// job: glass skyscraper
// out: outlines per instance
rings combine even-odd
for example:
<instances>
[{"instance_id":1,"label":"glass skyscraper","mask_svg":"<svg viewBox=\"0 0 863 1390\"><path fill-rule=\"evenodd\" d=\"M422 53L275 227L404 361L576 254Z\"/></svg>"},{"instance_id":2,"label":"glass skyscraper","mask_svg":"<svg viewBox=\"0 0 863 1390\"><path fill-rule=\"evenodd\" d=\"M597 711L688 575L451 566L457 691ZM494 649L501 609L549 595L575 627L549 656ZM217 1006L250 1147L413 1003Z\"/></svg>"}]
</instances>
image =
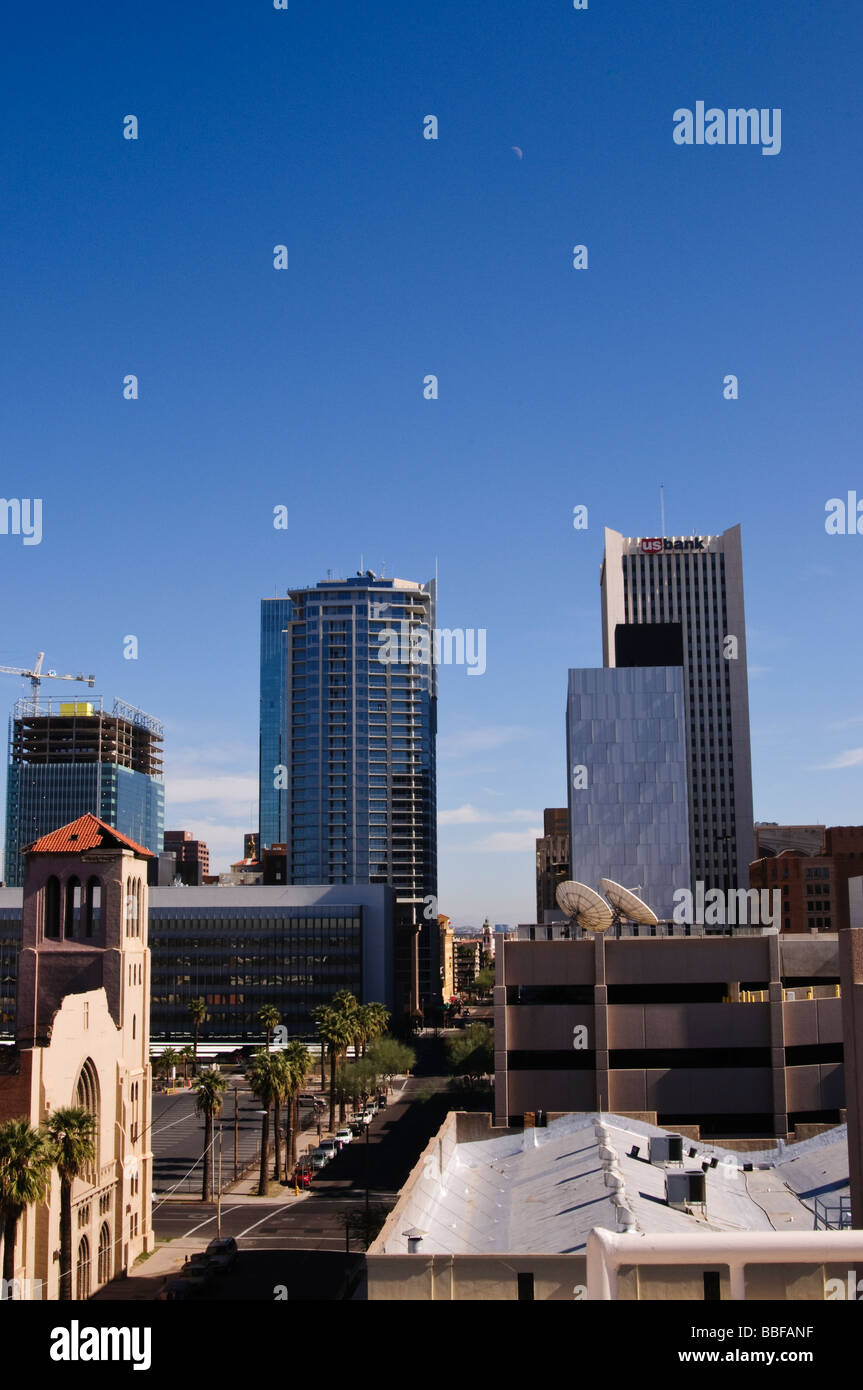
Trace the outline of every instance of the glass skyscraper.
<instances>
[{"instance_id":1,"label":"glass skyscraper","mask_svg":"<svg viewBox=\"0 0 863 1390\"><path fill-rule=\"evenodd\" d=\"M329 580L261 603L260 808L261 849L283 843L286 847L286 882L296 885L386 883L395 888L401 943L418 931L418 975L406 983L412 1003L435 1004L440 999L440 955L437 917L436 780L436 671L434 663L435 584L379 578L369 571L347 580ZM409 973L402 959L400 974Z\"/></svg>"},{"instance_id":2,"label":"glass skyscraper","mask_svg":"<svg viewBox=\"0 0 863 1390\"><path fill-rule=\"evenodd\" d=\"M156 719L116 699L111 714L104 713L100 701L63 701L48 697L28 698L17 701L10 724L5 857L5 883L20 887L25 873L23 846L89 812L157 855L161 852L164 827L164 792L162 763L163 727Z\"/></svg>"},{"instance_id":3,"label":"glass skyscraper","mask_svg":"<svg viewBox=\"0 0 863 1390\"><path fill-rule=\"evenodd\" d=\"M598 891L601 877L638 889L640 897L664 920L672 917L675 890L689 887L688 797L684 682L680 666L570 670L567 709L571 876Z\"/></svg>"}]
</instances>

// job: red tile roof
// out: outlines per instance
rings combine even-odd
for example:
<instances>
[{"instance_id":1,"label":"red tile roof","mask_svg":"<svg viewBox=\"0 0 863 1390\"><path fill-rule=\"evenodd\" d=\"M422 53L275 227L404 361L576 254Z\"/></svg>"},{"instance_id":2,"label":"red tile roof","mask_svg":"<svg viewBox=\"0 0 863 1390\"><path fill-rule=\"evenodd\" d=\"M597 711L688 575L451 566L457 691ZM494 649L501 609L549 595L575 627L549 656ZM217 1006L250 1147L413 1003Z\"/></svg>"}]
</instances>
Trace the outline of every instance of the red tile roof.
<instances>
[{"instance_id":1,"label":"red tile roof","mask_svg":"<svg viewBox=\"0 0 863 1390\"><path fill-rule=\"evenodd\" d=\"M44 836L24 848L27 853L61 853L72 854L103 847L121 847L131 849L141 856L154 857L151 852L88 812L74 821Z\"/></svg>"}]
</instances>

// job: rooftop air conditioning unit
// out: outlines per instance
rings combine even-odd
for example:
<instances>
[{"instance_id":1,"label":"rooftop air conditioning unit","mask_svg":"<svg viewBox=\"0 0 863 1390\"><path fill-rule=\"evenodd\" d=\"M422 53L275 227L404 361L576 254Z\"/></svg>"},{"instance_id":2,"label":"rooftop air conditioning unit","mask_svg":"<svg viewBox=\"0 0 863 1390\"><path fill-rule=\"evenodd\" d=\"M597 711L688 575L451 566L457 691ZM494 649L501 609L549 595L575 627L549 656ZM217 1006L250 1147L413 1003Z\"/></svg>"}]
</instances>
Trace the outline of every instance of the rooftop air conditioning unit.
<instances>
[{"instance_id":1,"label":"rooftop air conditioning unit","mask_svg":"<svg viewBox=\"0 0 863 1390\"><path fill-rule=\"evenodd\" d=\"M683 1139L681 1135L669 1134L670 1135L651 1136L649 1140L649 1160L653 1164L666 1166L672 1164L683 1165Z\"/></svg>"},{"instance_id":2,"label":"rooftop air conditioning unit","mask_svg":"<svg viewBox=\"0 0 863 1390\"><path fill-rule=\"evenodd\" d=\"M683 1211L697 1207L704 1211L706 1199L706 1181L704 1173L700 1171L679 1171L665 1173L666 1204L671 1208Z\"/></svg>"}]
</instances>

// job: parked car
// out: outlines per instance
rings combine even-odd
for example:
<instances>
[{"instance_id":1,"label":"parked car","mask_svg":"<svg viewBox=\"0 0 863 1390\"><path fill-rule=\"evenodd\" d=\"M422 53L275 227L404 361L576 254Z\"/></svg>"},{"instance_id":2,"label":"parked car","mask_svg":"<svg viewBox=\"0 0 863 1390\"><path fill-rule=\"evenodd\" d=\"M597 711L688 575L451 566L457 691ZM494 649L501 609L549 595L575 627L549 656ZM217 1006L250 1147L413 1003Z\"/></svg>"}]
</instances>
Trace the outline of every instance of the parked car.
<instances>
[{"instance_id":1,"label":"parked car","mask_svg":"<svg viewBox=\"0 0 863 1390\"><path fill-rule=\"evenodd\" d=\"M228 1272L236 1262L238 1255L237 1241L232 1237L224 1237L212 1240L208 1246L205 1253L209 1256L214 1268L217 1273Z\"/></svg>"},{"instance_id":2,"label":"parked car","mask_svg":"<svg viewBox=\"0 0 863 1390\"><path fill-rule=\"evenodd\" d=\"M366 1127L364 1122L356 1116L350 1123L351 1132L354 1137L360 1137L364 1134Z\"/></svg>"},{"instance_id":3,"label":"parked car","mask_svg":"<svg viewBox=\"0 0 863 1390\"><path fill-rule=\"evenodd\" d=\"M386 1094L381 1093L377 1098L377 1104L380 1109L385 1109L387 1106L387 1099Z\"/></svg>"},{"instance_id":4,"label":"parked car","mask_svg":"<svg viewBox=\"0 0 863 1390\"><path fill-rule=\"evenodd\" d=\"M334 1157L339 1151L339 1146L334 1139L323 1139L318 1146L319 1151L327 1153L330 1157Z\"/></svg>"},{"instance_id":5,"label":"parked car","mask_svg":"<svg viewBox=\"0 0 863 1390\"><path fill-rule=\"evenodd\" d=\"M211 1284L215 1272L213 1264L207 1252L197 1252L187 1258L180 1272L180 1279L188 1283L191 1289L196 1292L204 1290Z\"/></svg>"},{"instance_id":6,"label":"parked car","mask_svg":"<svg viewBox=\"0 0 863 1390\"><path fill-rule=\"evenodd\" d=\"M310 1188L312 1180L312 1168L308 1165L297 1165L294 1171L294 1182L296 1186L303 1188Z\"/></svg>"},{"instance_id":7,"label":"parked car","mask_svg":"<svg viewBox=\"0 0 863 1390\"><path fill-rule=\"evenodd\" d=\"M308 1156L308 1163L313 1173L321 1170L326 1167L329 1160L329 1155L316 1149L312 1151Z\"/></svg>"},{"instance_id":8,"label":"parked car","mask_svg":"<svg viewBox=\"0 0 863 1390\"><path fill-rule=\"evenodd\" d=\"M334 1138L336 1142L342 1147L352 1142L353 1135L351 1130L347 1125L336 1130Z\"/></svg>"}]
</instances>

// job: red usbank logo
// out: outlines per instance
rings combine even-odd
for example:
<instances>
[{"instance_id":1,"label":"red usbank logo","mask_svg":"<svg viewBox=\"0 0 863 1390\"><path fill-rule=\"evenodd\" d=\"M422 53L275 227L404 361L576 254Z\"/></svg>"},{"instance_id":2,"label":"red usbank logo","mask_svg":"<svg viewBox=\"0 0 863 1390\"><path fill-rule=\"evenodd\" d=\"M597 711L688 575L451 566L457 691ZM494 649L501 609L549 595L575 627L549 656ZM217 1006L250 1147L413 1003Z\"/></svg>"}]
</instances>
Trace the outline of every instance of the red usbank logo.
<instances>
[{"instance_id":1,"label":"red usbank logo","mask_svg":"<svg viewBox=\"0 0 863 1390\"><path fill-rule=\"evenodd\" d=\"M684 539L654 538L642 538L640 544L642 553L651 554L672 551L704 551L705 547L703 537L691 537Z\"/></svg>"}]
</instances>

